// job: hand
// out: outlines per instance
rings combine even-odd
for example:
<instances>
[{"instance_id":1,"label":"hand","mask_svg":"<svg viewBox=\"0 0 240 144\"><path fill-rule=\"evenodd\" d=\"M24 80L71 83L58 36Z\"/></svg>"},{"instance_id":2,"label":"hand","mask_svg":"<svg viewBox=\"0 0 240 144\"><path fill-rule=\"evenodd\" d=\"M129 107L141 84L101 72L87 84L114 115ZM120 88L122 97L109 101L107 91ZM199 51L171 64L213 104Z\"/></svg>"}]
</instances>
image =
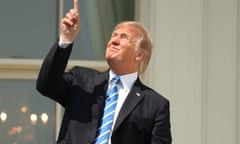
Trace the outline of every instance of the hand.
<instances>
[{"instance_id":1,"label":"hand","mask_svg":"<svg viewBox=\"0 0 240 144\"><path fill-rule=\"evenodd\" d=\"M61 32L60 36L64 43L65 42L73 42L77 36L81 26L79 12L78 4L78 0L74 0L74 8L69 11L63 19L62 17L61 24Z\"/></svg>"}]
</instances>

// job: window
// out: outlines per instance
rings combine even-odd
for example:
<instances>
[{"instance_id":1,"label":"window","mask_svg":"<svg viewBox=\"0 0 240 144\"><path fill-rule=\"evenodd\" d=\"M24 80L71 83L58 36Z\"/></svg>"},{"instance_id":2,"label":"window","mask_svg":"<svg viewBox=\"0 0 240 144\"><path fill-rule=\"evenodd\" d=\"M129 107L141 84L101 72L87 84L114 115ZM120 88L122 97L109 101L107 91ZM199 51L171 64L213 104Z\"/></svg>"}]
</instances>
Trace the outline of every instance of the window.
<instances>
[{"instance_id":1,"label":"window","mask_svg":"<svg viewBox=\"0 0 240 144\"><path fill-rule=\"evenodd\" d=\"M59 20L62 15L65 15L68 10L73 7L73 0L62 1L62 0L57 1L41 0L23 0L19 1L7 0L0 0L0 17L2 18L0 30L1 41L0 58L35 59L43 58L49 50L58 37L58 32ZM105 0L101 1L95 0L79 0L79 3L82 26L81 30L75 44L71 58L81 60L104 60L104 55L106 44L110 36L114 26L119 22L125 20L133 20L134 16L134 0ZM62 11L59 11L60 7L64 7Z\"/></svg>"},{"instance_id":2,"label":"window","mask_svg":"<svg viewBox=\"0 0 240 144\"><path fill-rule=\"evenodd\" d=\"M31 80L0 80L0 85L1 89L0 94L0 127L1 131L0 138L0 143L7 144L17 144L21 143L26 144L39 144L54 143L55 139L55 128L54 130L55 124L55 106L54 102L50 101L39 94L35 89L35 81Z\"/></svg>"},{"instance_id":3,"label":"window","mask_svg":"<svg viewBox=\"0 0 240 144\"><path fill-rule=\"evenodd\" d=\"M57 5L56 1L42 0L0 0L0 15L1 19L0 35L1 39L0 52L0 58L13 58L24 59L43 58L49 49L49 48L52 43L56 38L57 30Z\"/></svg>"}]
</instances>

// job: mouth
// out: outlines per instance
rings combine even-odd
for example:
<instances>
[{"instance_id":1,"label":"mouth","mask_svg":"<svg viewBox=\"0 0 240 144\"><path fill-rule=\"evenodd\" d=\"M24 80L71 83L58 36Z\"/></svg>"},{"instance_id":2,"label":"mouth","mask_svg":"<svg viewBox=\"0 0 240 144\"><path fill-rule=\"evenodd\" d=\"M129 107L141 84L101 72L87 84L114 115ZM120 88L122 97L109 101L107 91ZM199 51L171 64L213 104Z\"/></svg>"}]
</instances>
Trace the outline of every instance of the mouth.
<instances>
[{"instance_id":1,"label":"mouth","mask_svg":"<svg viewBox=\"0 0 240 144\"><path fill-rule=\"evenodd\" d=\"M120 49L120 48L115 46L111 46L109 47L111 51L119 51Z\"/></svg>"}]
</instances>

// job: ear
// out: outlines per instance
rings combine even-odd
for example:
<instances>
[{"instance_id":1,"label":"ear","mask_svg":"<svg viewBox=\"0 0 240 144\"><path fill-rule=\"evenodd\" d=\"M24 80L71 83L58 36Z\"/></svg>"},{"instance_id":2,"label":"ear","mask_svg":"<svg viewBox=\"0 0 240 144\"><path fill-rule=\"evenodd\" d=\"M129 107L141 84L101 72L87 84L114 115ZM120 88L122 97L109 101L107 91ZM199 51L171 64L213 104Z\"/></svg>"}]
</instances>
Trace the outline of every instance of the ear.
<instances>
[{"instance_id":1,"label":"ear","mask_svg":"<svg viewBox=\"0 0 240 144\"><path fill-rule=\"evenodd\" d=\"M136 55L135 60L139 62L140 62L144 60L144 53L142 52L140 52Z\"/></svg>"}]
</instances>

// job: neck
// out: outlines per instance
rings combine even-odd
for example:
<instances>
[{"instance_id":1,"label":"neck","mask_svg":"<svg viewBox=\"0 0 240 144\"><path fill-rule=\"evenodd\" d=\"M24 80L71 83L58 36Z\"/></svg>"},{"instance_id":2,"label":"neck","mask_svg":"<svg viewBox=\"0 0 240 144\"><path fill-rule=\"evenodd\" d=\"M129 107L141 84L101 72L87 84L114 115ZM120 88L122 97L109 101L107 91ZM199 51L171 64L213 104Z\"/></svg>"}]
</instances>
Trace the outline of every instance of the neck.
<instances>
[{"instance_id":1,"label":"neck","mask_svg":"<svg viewBox=\"0 0 240 144\"><path fill-rule=\"evenodd\" d=\"M120 76L123 75L130 74L131 73L138 72L138 70L136 69L124 67L116 66L110 66L111 70L116 74Z\"/></svg>"}]
</instances>

